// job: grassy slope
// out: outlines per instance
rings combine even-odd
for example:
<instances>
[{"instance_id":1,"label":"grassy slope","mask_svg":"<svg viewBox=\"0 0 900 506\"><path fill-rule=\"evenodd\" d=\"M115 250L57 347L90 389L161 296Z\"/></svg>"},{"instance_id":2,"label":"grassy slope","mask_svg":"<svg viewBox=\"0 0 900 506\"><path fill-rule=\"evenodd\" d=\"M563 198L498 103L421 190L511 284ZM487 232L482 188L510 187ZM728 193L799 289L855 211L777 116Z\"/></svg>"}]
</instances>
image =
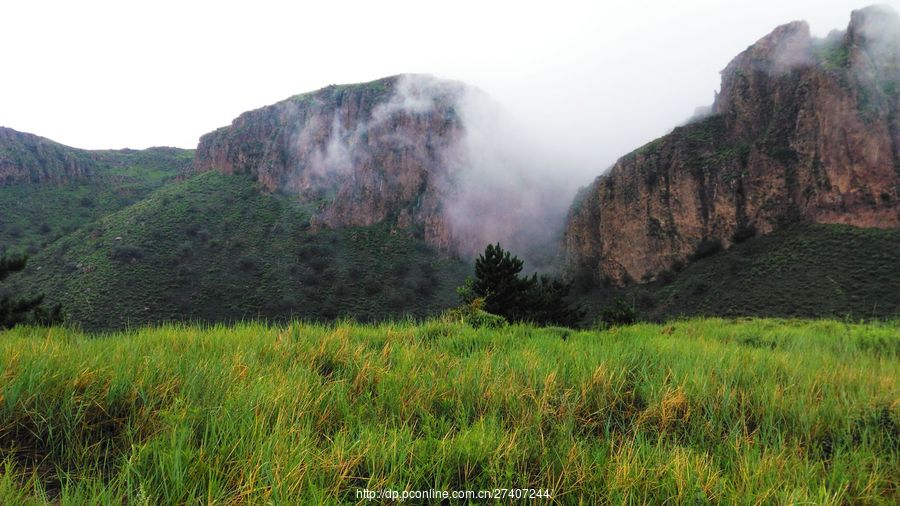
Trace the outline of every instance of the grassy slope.
<instances>
[{"instance_id":1,"label":"grassy slope","mask_svg":"<svg viewBox=\"0 0 900 506\"><path fill-rule=\"evenodd\" d=\"M624 290L600 289L580 297L592 315L596 315L618 295L636 305L642 317L660 320L686 315L844 317L848 315L855 318L890 317L900 315L900 230L863 229L838 225L799 225L769 235L757 237L689 265L669 280L634 286Z\"/></svg>"},{"instance_id":2,"label":"grassy slope","mask_svg":"<svg viewBox=\"0 0 900 506\"><path fill-rule=\"evenodd\" d=\"M289 504L357 501L356 489L435 489L548 488L558 503L747 504L759 503L896 504L900 498L900 323L848 324L832 321L692 320L663 325L639 325L595 333L518 326L489 331L448 323L268 327L250 324L227 327L167 326L97 337L63 329L18 328L2 334L0 349L0 503L39 503L43 486L62 503L196 504L205 503Z\"/></svg>"},{"instance_id":3,"label":"grassy slope","mask_svg":"<svg viewBox=\"0 0 900 506\"><path fill-rule=\"evenodd\" d=\"M114 328L148 322L181 319L228 321L259 317L332 318L346 314L365 320L405 314L423 316L455 303L455 289L470 268L461 262L440 259L422 242L381 225L312 232L308 221L313 209L285 196L262 194L249 178L208 172L161 189L144 200L61 239L31 259L25 272L10 278L13 286L46 293L50 302L60 302L71 319L90 328Z\"/></svg>"},{"instance_id":4,"label":"grassy slope","mask_svg":"<svg viewBox=\"0 0 900 506\"><path fill-rule=\"evenodd\" d=\"M91 163L98 167L93 177L66 184L23 184L0 187L0 251L34 254L60 237L105 215L123 208L145 197L151 192L173 179L192 159L194 151L169 148L153 148L142 151L91 151Z\"/></svg>"}]
</instances>

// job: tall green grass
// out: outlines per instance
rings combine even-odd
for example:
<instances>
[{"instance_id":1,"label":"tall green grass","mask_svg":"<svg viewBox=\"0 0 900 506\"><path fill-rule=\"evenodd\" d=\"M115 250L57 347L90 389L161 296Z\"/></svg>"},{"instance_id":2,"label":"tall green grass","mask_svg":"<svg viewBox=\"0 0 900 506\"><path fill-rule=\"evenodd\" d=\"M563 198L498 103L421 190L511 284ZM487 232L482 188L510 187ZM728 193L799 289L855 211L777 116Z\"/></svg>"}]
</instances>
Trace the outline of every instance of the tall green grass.
<instances>
[{"instance_id":1,"label":"tall green grass","mask_svg":"<svg viewBox=\"0 0 900 506\"><path fill-rule=\"evenodd\" d=\"M547 488L556 503L896 504L900 497L900 322L861 324L826 321L693 319L662 325L638 325L597 332L518 326L489 330L438 321L366 325L343 322L332 325L163 326L107 335L87 335L61 328L18 328L0 335L0 504L123 504L246 504L357 503L357 489L434 489Z\"/></svg>"}]
</instances>

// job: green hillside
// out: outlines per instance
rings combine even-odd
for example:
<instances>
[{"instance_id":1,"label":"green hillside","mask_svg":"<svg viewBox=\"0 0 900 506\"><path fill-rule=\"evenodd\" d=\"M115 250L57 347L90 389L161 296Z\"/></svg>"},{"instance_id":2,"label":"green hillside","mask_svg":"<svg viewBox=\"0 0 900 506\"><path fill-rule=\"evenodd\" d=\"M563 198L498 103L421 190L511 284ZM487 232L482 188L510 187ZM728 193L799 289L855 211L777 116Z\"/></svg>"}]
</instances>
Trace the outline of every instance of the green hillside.
<instances>
[{"instance_id":1,"label":"green hillside","mask_svg":"<svg viewBox=\"0 0 900 506\"><path fill-rule=\"evenodd\" d=\"M480 331L454 322L327 325L166 326L110 335L87 335L61 328L18 328L0 334L0 504L362 504L362 490L422 491L538 489L543 496L533 501L511 499L473 502L564 504L898 504L900 467L900 323L852 324L831 321L693 319L664 325L638 325L601 332L575 332L519 326Z\"/></svg>"},{"instance_id":2,"label":"green hillside","mask_svg":"<svg viewBox=\"0 0 900 506\"><path fill-rule=\"evenodd\" d=\"M150 192L171 181L192 162L193 151L173 148L152 148L141 151L128 150L116 151L81 151L59 145L59 149L76 154L93 168L91 176L68 182L24 183L0 187L0 252L34 254L57 239L105 215L123 208L147 196ZM19 147L27 154L29 150Z\"/></svg>"},{"instance_id":3,"label":"green hillside","mask_svg":"<svg viewBox=\"0 0 900 506\"><path fill-rule=\"evenodd\" d=\"M768 235L756 237L691 263L679 272L664 273L657 281L624 289L597 288L578 297L589 310L588 320L595 317L618 296L637 307L640 317L659 320L683 316L709 315L740 316L885 318L900 315L900 229L865 229L848 226L800 224Z\"/></svg>"},{"instance_id":4,"label":"green hillside","mask_svg":"<svg viewBox=\"0 0 900 506\"><path fill-rule=\"evenodd\" d=\"M428 315L455 303L455 289L471 267L459 261L441 258L408 231L390 230L386 225L316 231L309 225L315 204L301 205L295 197L265 194L248 177L224 175L213 170L164 187L147 198L60 239L30 259L27 270L10 278L11 285L24 291L46 293L50 303L61 302L70 320L91 329L113 328L167 320L232 321L257 317L327 319L349 314L363 321L407 314L417 316Z\"/></svg>"}]
</instances>

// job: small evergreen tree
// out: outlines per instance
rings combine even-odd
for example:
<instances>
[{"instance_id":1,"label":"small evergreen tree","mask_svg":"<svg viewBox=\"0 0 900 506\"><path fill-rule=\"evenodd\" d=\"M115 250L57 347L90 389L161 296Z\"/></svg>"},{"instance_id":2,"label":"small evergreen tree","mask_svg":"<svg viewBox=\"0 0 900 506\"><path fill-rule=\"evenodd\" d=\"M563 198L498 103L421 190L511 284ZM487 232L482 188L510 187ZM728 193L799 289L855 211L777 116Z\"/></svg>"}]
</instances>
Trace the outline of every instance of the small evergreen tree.
<instances>
[{"instance_id":1,"label":"small evergreen tree","mask_svg":"<svg viewBox=\"0 0 900 506\"><path fill-rule=\"evenodd\" d=\"M539 325L558 325L573 326L577 325L584 315L584 311L580 308L571 306L565 301L571 290L571 284L551 277L533 275L531 279L531 286L527 294L527 302L525 306L528 320Z\"/></svg>"},{"instance_id":2,"label":"small evergreen tree","mask_svg":"<svg viewBox=\"0 0 900 506\"><path fill-rule=\"evenodd\" d=\"M485 252L475 261L475 278L472 284L472 291L475 297L482 297L485 301L484 311L502 316L512 321L521 319L521 309L522 303L531 284L529 278L519 278L524 262L503 249L499 244L493 245L487 245Z\"/></svg>"},{"instance_id":3,"label":"small evergreen tree","mask_svg":"<svg viewBox=\"0 0 900 506\"><path fill-rule=\"evenodd\" d=\"M525 263L497 244L487 246L485 251L475 262L475 279L469 278L464 285L458 288L458 293L462 302L467 305L476 299L484 299L483 309L489 313L500 315L510 321L527 321L540 325L556 324L565 325L575 325L582 317L582 311L569 307L565 300L570 290L570 285L544 276L519 277Z\"/></svg>"},{"instance_id":4,"label":"small evergreen tree","mask_svg":"<svg viewBox=\"0 0 900 506\"><path fill-rule=\"evenodd\" d=\"M634 305L627 303L622 297L617 297L614 301L612 305L604 309L600 316L600 322L606 327L611 327L621 325L629 325L637 322L637 313Z\"/></svg>"},{"instance_id":5,"label":"small evergreen tree","mask_svg":"<svg viewBox=\"0 0 900 506\"><path fill-rule=\"evenodd\" d=\"M61 320L61 307L57 305L48 310L42 307L44 296L40 295L32 298L19 298L6 295L0 297L0 329L10 328L20 323L50 324ZM0 281L5 280L9 274L23 270L27 262L27 257L22 256L14 257L2 256L0 260Z\"/></svg>"}]
</instances>

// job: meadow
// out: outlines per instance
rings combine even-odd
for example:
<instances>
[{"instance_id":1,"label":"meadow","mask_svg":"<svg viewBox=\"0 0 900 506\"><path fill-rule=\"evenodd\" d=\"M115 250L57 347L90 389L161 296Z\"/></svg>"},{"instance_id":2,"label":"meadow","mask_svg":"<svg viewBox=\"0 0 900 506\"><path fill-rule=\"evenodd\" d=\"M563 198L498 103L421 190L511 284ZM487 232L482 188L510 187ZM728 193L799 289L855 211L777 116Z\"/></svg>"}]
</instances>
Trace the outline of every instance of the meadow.
<instances>
[{"instance_id":1,"label":"meadow","mask_svg":"<svg viewBox=\"0 0 900 506\"><path fill-rule=\"evenodd\" d=\"M552 496L535 502L553 504L898 504L900 490L900 321L853 323L831 320L693 319L589 331L515 325L497 329L477 329L447 318L420 322L307 324L163 325L95 336L66 328L16 328L0 334L0 504L272 504L363 503L358 490L547 488Z\"/></svg>"}]
</instances>

